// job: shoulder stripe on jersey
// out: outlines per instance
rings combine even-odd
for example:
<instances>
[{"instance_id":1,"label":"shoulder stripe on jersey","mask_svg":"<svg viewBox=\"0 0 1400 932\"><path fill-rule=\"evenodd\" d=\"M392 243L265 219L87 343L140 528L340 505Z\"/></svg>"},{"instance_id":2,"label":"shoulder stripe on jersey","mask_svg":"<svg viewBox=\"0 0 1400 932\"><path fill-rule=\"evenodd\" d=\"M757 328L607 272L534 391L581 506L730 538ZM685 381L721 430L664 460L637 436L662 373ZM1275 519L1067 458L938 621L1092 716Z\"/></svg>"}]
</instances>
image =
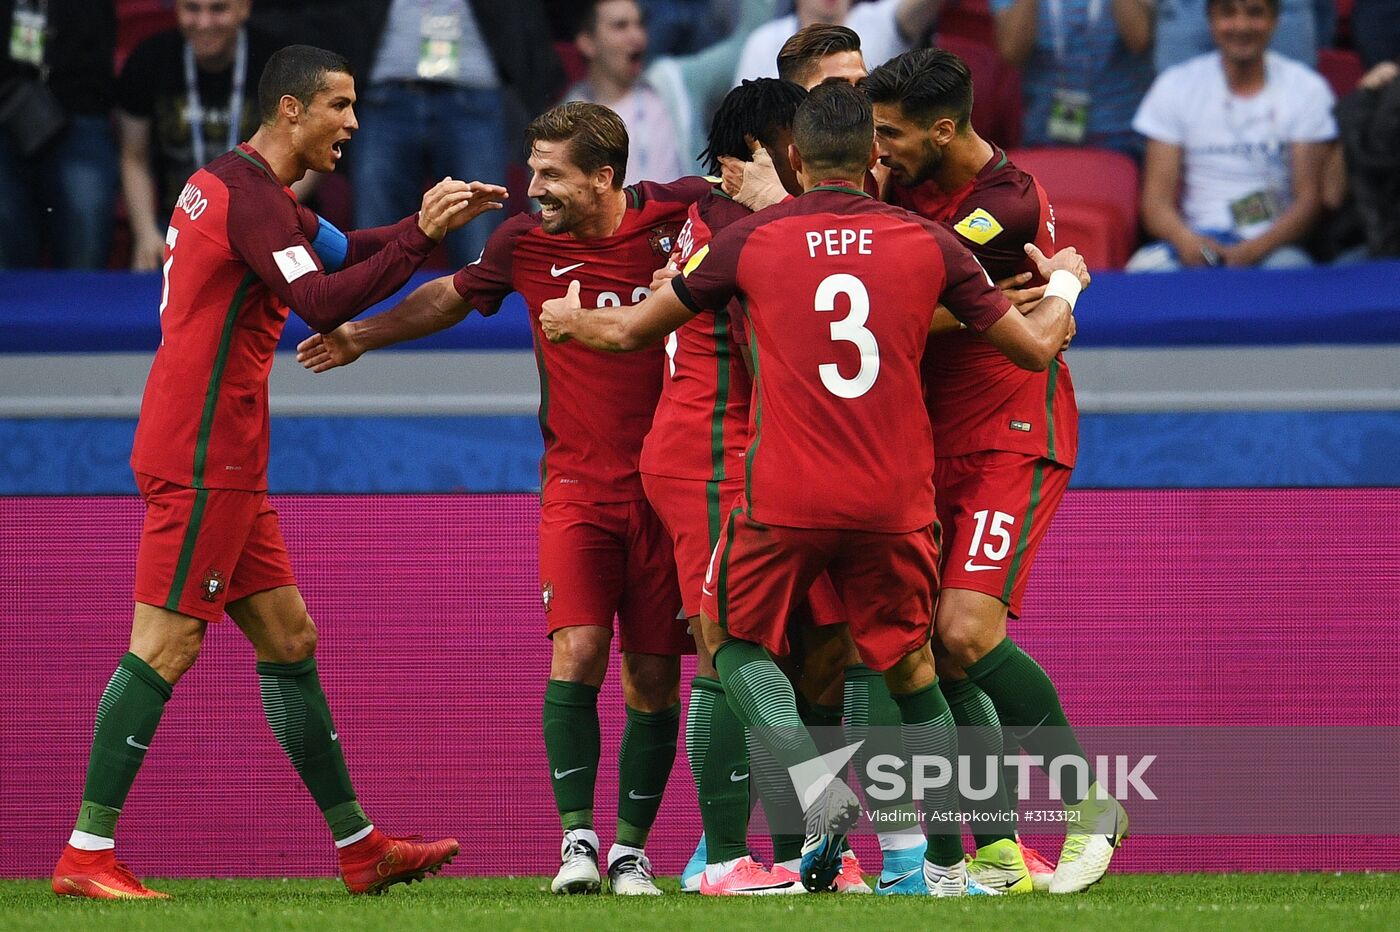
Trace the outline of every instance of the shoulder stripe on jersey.
<instances>
[{"instance_id":1,"label":"shoulder stripe on jersey","mask_svg":"<svg viewBox=\"0 0 1400 932\"><path fill-rule=\"evenodd\" d=\"M281 187L282 183L278 180L266 166L243 151L236 147L232 152L256 167Z\"/></svg>"},{"instance_id":2,"label":"shoulder stripe on jersey","mask_svg":"<svg viewBox=\"0 0 1400 932\"><path fill-rule=\"evenodd\" d=\"M630 186L625 189L627 194L630 205L633 209L640 209L642 205L643 199L642 195L638 187L634 186Z\"/></svg>"},{"instance_id":3,"label":"shoulder stripe on jersey","mask_svg":"<svg viewBox=\"0 0 1400 932\"><path fill-rule=\"evenodd\" d=\"M209 443L222 384L223 374L227 363L236 321L250 287L258 280L256 274L250 271L243 278L235 292L228 309L211 373L195 447L193 467L193 487L197 489L206 488L203 475L205 470Z\"/></svg>"}]
</instances>

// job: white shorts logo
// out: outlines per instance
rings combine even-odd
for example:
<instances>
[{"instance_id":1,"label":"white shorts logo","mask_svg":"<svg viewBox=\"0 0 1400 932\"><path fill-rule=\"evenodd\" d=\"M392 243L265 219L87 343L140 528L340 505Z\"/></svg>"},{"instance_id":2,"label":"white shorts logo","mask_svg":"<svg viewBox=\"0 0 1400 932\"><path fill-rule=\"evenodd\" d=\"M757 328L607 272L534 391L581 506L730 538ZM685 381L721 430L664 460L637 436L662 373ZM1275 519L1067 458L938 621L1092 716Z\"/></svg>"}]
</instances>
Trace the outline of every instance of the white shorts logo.
<instances>
[{"instance_id":1,"label":"white shorts logo","mask_svg":"<svg viewBox=\"0 0 1400 932\"><path fill-rule=\"evenodd\" d=\"M288 283L293 282L304 275L317 270L317 266L305 246L295 245L273 253L272 257Z\"/></svg>"}]
</instances>

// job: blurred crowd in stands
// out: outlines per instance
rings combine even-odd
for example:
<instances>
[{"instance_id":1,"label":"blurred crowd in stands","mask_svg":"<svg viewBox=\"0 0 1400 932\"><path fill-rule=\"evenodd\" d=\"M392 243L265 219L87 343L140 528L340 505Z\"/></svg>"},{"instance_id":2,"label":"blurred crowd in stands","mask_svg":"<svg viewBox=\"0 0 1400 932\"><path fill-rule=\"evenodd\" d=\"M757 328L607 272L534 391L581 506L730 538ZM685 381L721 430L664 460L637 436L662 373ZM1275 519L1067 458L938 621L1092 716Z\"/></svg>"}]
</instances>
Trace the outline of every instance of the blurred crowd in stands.
<instances>
[{"instance_id":1,"label":"blurred crowd in stands","mask_svg":"<svg viewBox=\"0 0 1400 932\"><path fill-rule=\"evenodd\" d=\"M627 182L696 173L709 117L726 91L741 79L776 74L778 51L797 29L818 22L845 24L860 37L856 74L908 49L933 44L963 56L975 80L974 126L1041 181L1056 208L1057 240L1077 245L1095 267L1149 270L1205 265L1289 267L1400 254L1400 0L540 0L0 0L9 41L0 49L0 268L158 268L168 216L189 173L253 134L260 67L275 48L300 41L342 52L357 74L359 128L340 173L301 181L296 193L338 226L361 227L391 222L413 211L426 181L446 175L509 183L515 210L527 208L521 135L528 118L564 98L604 103L622 115L632 139ZM478 254L493 225L484 218L448 240L442 264L466 264Z\"/></svg>"}]
</instances>

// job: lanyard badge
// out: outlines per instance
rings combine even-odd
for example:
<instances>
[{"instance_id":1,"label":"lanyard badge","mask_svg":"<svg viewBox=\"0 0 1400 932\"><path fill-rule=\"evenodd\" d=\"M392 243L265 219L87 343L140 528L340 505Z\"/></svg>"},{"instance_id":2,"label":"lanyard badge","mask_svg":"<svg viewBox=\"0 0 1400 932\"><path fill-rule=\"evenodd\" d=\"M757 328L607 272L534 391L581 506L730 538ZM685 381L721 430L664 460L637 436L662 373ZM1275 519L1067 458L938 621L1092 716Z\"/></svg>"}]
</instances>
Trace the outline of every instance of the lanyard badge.
<instances>
[{"instance_id":1,"label":"lanyard badge","mask_svg":"<svg viewBox=\"0 0 1400 932\"><path fill-rule=\"evenodd\" d=\"M14 9L10 33L9 53L12 60L18 63L27 64L42 70L44 66L44 54L46 30L47 26L46 3L42 3L36 8L24 8L17 5Z\"/></svg>"},{"instance_id":2,"label":"lanyard badge","mask_svg":"<svg viewBox=\"0 0 1400 932\"><path fill-rule=\"evenodd\" d=\"M425 13L422 17L417 72L419 78L425 80L436 80L456 77L459 73L463 27L461 15L456 13L433 15Z\"/></svg>"}]
</instances>

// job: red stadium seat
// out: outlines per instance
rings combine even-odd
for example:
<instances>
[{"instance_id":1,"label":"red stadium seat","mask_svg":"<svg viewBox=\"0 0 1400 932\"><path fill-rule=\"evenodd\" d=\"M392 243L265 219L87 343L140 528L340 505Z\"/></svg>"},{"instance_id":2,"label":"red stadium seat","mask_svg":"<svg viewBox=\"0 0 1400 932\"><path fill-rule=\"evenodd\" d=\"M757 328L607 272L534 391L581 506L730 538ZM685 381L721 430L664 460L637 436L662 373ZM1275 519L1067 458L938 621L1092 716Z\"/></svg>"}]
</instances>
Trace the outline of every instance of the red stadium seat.
<instances>
[{"instance_id":1,"label":"red stadium seat","mask_svg":"<svg viewBox=\"0 0 1400 932\"><path fill-rule=\"evenodd\" d=\"M958 35L940 34L936 36L935 46L956 54L967 64L974 86L973 126L981 136L1005 148L1013 148L1020 143L1022 124L1022 98L1019 72L1005 63L992 44Z\"/></svg>"},{"instance_id":2,"label":"red stadium seat","mask_svg":"<svg viewBox=\"0 0 1400 932\"><path fill-rule=\"evenodd\" d=\"M1137 241L1139 181L1137 164L1130 158L1117 152L1090 148L1047 148L1016 149L1008 154L1012 162L1036 177L1048 195L1056 215L1057 241L1079 245L1064 232L1067 228L1088 230L1087 235L1092 241L1101 236L1096 224L1083 219L1085 214L1100 215L1109 238L1109 247L1098 255L1101 268L1116 268L1125 263Z\"/></svg>"},{"instance_id":3,"label":"red stadium seat","mask_svg":"<svg viewBox=\"0 0 1400 932\"><path fill-rule=\"evenodd\" d=\"M994 45L994 21L988 0L954 0L942 14L937 22L935 36L937 45L942 46L942 40L946 37L957 36L988 45Z\"/></svg>"},{"instance_id":4,"label":"red stadium seat","mask_svg":"<svg viewBox=\"0 0 1400 932\"><path fill-rule=\"evenodd\" d=\"M574 41L556 41L553 45L566 74L566 88L583 79L588 66Z\"/></svg>"},{"instance_id":5,"label":"red stadium seat","mask_svg":"<svg viewBox=\"0 0 1400 932\"><path fill-rule=\"evenodd\" d=\"M1336 97L1340 98L1354 91L1364 73L1364 66L1356 51L1330 48L1319 50L1318 71L1326 78Z\"/></svg>"},{"instance_id":6,"label":"red stadium seat","mask_svg":"<svg viewBox=\"0 0 1400 932\"><path fill-rule=\"evenodd\" d=\"M1123 237L1114 220L1100 209L1080 202L1060 202L1052 199L1056 226L1055 239L1057 247L1073 245L1084 258L1090 269L1097 270L1123 268L1131 254L1132 244Z\"/></svg>"}]
</instances>

